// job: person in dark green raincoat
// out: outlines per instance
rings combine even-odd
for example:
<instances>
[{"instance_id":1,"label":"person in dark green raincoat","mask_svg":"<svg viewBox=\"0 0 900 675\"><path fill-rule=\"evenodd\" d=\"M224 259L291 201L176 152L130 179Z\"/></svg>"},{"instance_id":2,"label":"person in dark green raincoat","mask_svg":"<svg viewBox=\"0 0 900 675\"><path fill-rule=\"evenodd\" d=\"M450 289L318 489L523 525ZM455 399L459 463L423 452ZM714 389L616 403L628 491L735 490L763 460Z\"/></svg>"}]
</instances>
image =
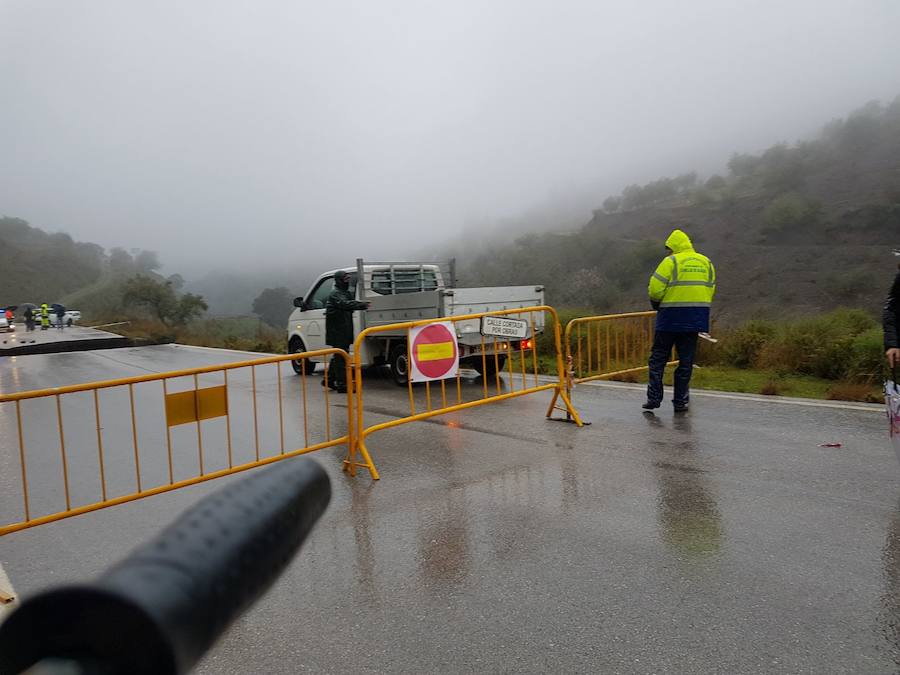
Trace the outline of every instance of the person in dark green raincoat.
<instances>
[{"instance_id":1,"label":"person in dark green raincoat","mask_svg":"<svg viewBox=\"0 0 900 675\"><path fill-rule=\"evenodd\" d=\"M326 344L332 347L341 349L349 353L354 338L352 313L369 307L369 303L354 300L349 290L350 274L340 269L334 276L334 289L328 297L325 307L326 337ZM343 358L333 354L329 368L327 386L341 393L345 393L347 389L345 366Z\"/></svg>"}]
</instances>

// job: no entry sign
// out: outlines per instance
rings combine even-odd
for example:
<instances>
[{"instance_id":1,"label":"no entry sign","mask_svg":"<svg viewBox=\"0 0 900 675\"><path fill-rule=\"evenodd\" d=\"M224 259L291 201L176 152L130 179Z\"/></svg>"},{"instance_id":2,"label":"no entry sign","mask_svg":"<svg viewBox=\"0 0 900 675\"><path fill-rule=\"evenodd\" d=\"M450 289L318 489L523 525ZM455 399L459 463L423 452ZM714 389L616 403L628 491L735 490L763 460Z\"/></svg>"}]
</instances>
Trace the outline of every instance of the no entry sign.
<instances>
[{"instance_id":1,"label":"no entry sign","mask_svg":"<svg viewBox=\"0 0 900 675\"><path fill-rule=\"evenodd\" d=\"M451 322L441 322L411 329L409 333L411 361L410 374L412 382L423 382L443 379L456 376L459 368L459 354L455 330Z\"/></svg>"}]
</instances>

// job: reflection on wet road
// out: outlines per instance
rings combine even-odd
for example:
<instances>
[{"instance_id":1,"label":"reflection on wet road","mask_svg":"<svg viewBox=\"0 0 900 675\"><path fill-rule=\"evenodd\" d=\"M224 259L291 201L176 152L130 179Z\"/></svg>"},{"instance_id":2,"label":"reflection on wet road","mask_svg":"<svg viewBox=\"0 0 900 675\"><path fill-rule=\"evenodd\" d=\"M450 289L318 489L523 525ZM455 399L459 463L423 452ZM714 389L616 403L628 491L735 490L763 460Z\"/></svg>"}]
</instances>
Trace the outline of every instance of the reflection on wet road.
<instances>
[{"instance_id":1,"label":"reflection on wet road","mask_svg":"<svg viewBox=\"0 0 900 675\"><path fill-rule=\"evenodd\" d=\"M706 469L700 467L703 461L702 448L696 447L703 442L693 436L690 415L674 415L671 421L672 428L684 437L682 441L665 443L657 447L661 457L653 463L659 486L659 517L664 541L687 558L715 553L719 550L723 540L722 521L711 480ZM642 414L652 428L665 427L664 423L653 413L646 412Z\"/></svg>"},{"instance_id":2,"label":"reflection on wet road","mask_svg":"<svg viewBox=\"0 0 900 675\"><path fill-rule=\"evenodd\" d=\"M640 414L641 392L599 387L578 387L576 401L594 425L584 429L543 420L548 396L537 395L373 434L369 444L384 479L377 483L341 474L339 449L316 453L334 480L334 501L307 546L270 593L228 633L197 671L205 673L384 672L640 672L701 673L894 672L900 668L900 468L886 443L879 414L698 398L687 416ZM16 534L0 540L0 556L21 593L49 583L92 575L151 534L210 487L202 486ZM154 355L136 350L105 367L125 376L166 357L173 368L215 362L216 353L161 349ZM375 377L367 380L367 423L378 423L406 413L406 391ZM88 366L56 362L51 370L36 362L31 375L0 365L0 386L63 372L74 378ZM820 448L822 440L842 440L841 449Z\"/></svg>"}]
</instances>

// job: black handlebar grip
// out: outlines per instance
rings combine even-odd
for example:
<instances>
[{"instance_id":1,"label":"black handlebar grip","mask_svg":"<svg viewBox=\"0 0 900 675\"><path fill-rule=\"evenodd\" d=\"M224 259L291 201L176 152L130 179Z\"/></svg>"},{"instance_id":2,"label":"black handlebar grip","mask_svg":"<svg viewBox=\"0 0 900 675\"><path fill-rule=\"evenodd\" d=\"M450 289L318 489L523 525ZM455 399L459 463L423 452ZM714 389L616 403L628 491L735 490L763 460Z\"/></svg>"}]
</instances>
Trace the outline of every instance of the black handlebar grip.
<instances>
[{"instance_id":1,"label":"black handlebar grip","mask_svg":"<svg viewBox=\"0 0 900 675\"><path fill-rule=\"evenodd\" d=\"M0 675L19 673L42 659L62 659L79 662L89 672L151 674L183 673L189 670L230 624L278 578L326 508L331 496L330 480L321 466L309 459L288 459L225 487L197 503L150 542L141 546L92 584L69 586L45 592L28 600L0 626Z\"/></svg>"}]
</instances>

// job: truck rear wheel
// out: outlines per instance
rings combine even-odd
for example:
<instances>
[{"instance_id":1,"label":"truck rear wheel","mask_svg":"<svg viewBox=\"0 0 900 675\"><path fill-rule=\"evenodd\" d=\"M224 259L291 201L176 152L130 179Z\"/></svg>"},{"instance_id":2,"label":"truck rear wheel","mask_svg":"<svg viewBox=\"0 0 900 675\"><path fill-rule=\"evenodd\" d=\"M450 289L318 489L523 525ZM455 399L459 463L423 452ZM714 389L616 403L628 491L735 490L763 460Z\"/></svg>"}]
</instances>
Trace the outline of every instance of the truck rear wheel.
<instances>
[{"instance_id":1,"label":"truck rear wheel","mask_svg":"<svg viewBox=\"0 0 900 675\"><path fill-rule=\"evenodd\" d=\"M401 343L392 345L389 356L389 364L393 380L399 386L407 386L408 382L409 372L407 348L406 343Z\"/></svg>"},{"instance_id":2,"label":"truck rear wheel","mask_svg":"<svg viewBox=\"0 0 900 675\"><path fill-rule=\"evenodd\" d=\"M475 358L472 363L474 369L483 377L491 378L495 376L498 371L502 371L506 362L506 355L497 355L496 365L493 355L490 354L485 357L484 363L480 357Z\"/></svg>"},{"instance_id":3,"label":"truck rear wheel","mask_svg":"<svg viewBox=\"0 0 900 675\"><path fill-rule=\"evenodd\" d=\"M312 373L315 368L315 364L306 359L292 359L291 365L295 373L299 375L304 373L308 374ZM288 349L289 353L298 353L306 351L305 346L301 338L294 336L290 340Z\"/></svg>"}]
</instances>

